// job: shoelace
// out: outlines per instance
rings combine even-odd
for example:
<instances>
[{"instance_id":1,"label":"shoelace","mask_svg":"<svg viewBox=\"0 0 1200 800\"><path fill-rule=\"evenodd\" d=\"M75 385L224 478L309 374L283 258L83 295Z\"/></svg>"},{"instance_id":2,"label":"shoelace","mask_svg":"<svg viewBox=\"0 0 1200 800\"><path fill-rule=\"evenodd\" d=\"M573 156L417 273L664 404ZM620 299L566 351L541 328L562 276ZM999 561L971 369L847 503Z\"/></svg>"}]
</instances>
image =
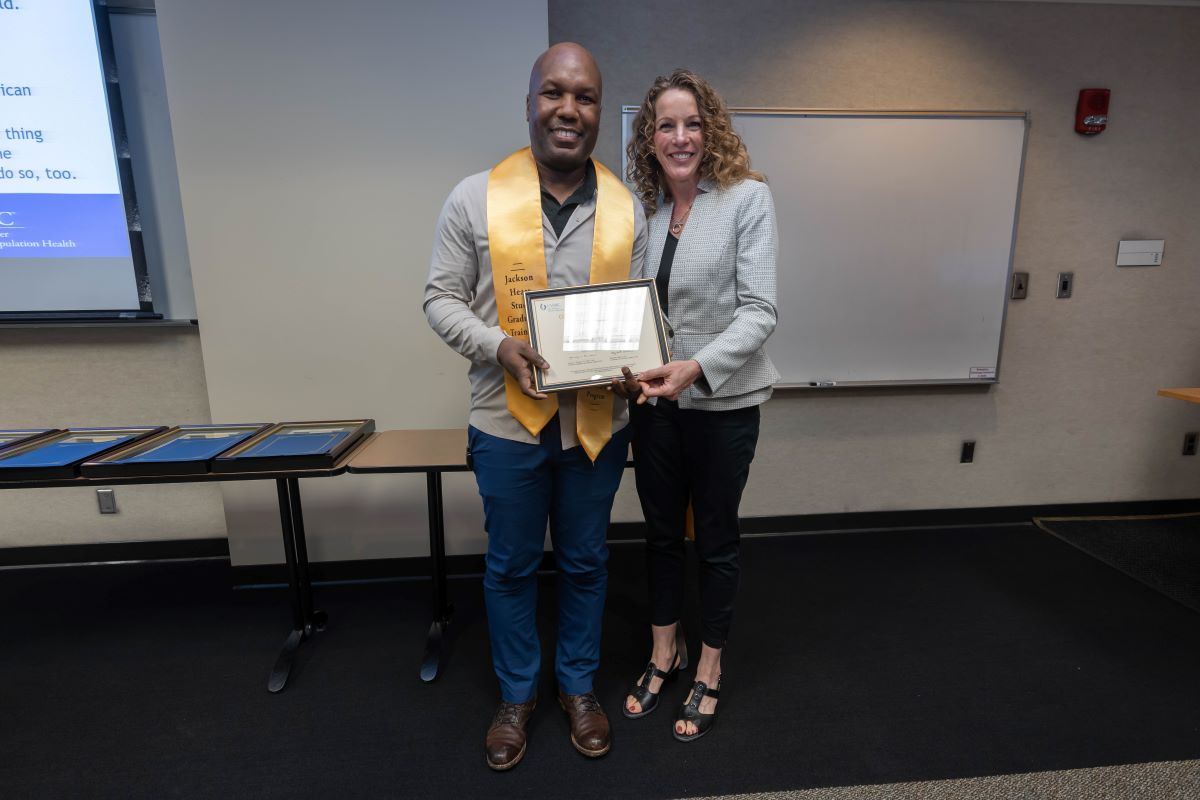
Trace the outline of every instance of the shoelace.
<instances>
[{"instance_id":1,"label":"shoelace","mask_svg":"<svg viewBox=\"0 0 1200 800\"><path fill-rule=\"evenodd\" d=\"M522 707L520 704L502 703L497 712L492 725L505 725L503 724L515 725L519 723Z\"/></svg>"},{"instance_id":2,"label":"shoelace","mask_svg":"<svg viewBox=\"0 0 1200 800\"><path fill-rule=\"evenodd\" d=\"M601 708L597 698L592 692L572 697L572 703L578 711L590 713L596 713L601 712Z\"/></svg>"}]
</instances>

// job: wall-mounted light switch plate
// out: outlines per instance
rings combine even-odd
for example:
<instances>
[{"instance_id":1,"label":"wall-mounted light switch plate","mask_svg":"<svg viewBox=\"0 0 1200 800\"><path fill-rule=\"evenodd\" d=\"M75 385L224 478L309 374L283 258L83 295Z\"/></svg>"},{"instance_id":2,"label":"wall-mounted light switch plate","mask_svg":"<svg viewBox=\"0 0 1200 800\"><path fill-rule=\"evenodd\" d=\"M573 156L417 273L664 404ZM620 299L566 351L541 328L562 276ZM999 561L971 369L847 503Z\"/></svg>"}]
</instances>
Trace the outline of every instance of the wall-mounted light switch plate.
<instances>
[{"instance_id":1,"label":"wall-mounted light switch plate","mask_svg":"<svg viewBox=\"0 0 1200 800\"><path fill-rule=\"evenodd\" d=\"M1071 297L1073 289L1073 272L1059 272L1056 290L1056 298L1067 298Z\"/></svg>"},{"instance_id":2,"label":"wall-mounted light switch plate","mask_svg":"<svg viewBox=\"0 0 1200 800\"><path fill-rule=\"evenodd\" d=\"M107 488L97 489L97 496L100 514L113 514L118 513L115 498L115 493L113 489Z\"/></svg>"},{"instance_id":3,"label":"wall-mounted light switch plate","mask_svg":"<svg viewBox=\"0 0 1200 800\"><path fill-rule=\"evenodd\" d=\"M1012 281L1010 295L1010 299L1025 299L1027 296L1029 274L1025 272L1015 272L1012 276Z\"/></svg>"}]
</instances>

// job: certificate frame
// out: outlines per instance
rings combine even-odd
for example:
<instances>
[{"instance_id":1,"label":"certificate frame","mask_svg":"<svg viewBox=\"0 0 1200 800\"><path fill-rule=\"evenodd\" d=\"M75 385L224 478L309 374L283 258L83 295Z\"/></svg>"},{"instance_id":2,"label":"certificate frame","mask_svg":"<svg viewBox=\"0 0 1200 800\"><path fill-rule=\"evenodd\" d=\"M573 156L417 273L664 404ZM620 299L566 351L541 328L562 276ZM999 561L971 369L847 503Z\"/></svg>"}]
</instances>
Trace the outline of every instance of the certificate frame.
<instances>
[{"instance_id":1,"label":"certificate frame","mask_svg":"<svg viewBox=\"0 0 1200 800\"><path fill-rule=\"evenodd\" d=\"M647 369L663 366L671 360L665 321L653 279L645 278L623 281L525 291L524 298L531 346L552 366L550 370L534 369L534 385L538 392L547 393L610 385L613 379L622 377L621 367L627 366L636 374ZM639 340L635 348L610 349L601 347L569 351L560 333L568 323L563 318L568 296L619 291L638 288L646 293Z\"/></svg>"},{"instance_id":2,"label":"certificate frame","mask_svg":"<svg viewBox=\"0 0 1200 800\"><path fill-rule=\"evenodd\" d=\"M199 424L175 426L160 434L125 445L100 457L84 462L80 467L81 476L92 478L160 476L165 475L193 475L210 473L213 459L254 435L272 426L269 422L246 424ZM129 461L197 434L205 435L227 434L224 447L210 455L187 458L177 458L149 461Z\"/></svg>"},{"instance_id":3,"label":"certificate frame","mask_svg":"<svg viewBox=\"0 0 1200 800\"><path fill-rule=\"evenodd\" d=\"M223 453L211 462L212 473L238 473L330 469L349 451L375 430L374 418L335 420L281 422L271 426ZM263 446L269 439L293 433L310 433L335 428L333 435L342 436L329 447L301 453L273 453Z\"/></svg>"},{"instance_id":4,"label":"certificate frame","mask_svg":"<svg viewBox=\"0 0 1200 800\"><path fill-rule=\"evenodd\" d=\"M129 426L125 427L72 428L55 432L0 451L0 482L73 479L79 477L79 468L83 462L96 459L110 452L167 430L165 426ZM33 456L42 448L69 443L72 438L85 438L92 437L97 440L107 437L112 439L111 443L96 441L92 442L100 446L75 458L51 459L38 463L35 456L31 463L20 463L15 460L24 456Z\"/></svg>"},{"instance_id":5,"label":"certificate frame","mask_svg":"<svg viewBox=\"0 0 1200 800\"><path fill-rule=\"evenodd\" d=\"M59 433L62 429L0 429L0 451L25 444L37 439Z\"/></svg>"}]
</instances>

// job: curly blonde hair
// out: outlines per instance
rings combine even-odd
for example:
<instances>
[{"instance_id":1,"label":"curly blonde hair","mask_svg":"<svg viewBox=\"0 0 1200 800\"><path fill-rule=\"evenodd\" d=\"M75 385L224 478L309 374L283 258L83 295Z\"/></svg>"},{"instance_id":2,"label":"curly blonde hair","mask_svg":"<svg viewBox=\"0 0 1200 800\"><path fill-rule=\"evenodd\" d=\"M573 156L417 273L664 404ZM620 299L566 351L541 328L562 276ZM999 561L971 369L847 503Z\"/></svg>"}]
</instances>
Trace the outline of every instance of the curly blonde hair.
<instances>
[{"instance_id":1,"label":"curly blonde hair","mask_svg":"<svg viewBox=\"0 0 1200 800\"><path fill-rule=\"evenodd\" d=\"M654 211L659 192L670 200L670 191L662 177L662 170L654 151L654 139L656 115L655 106L658 98L669 89L688 90L695 98L702 124L704 150L699 169L700 177L713 180L724 189L744 179L767 181L762 173L752 170L746 147L732 126L730 114L721 97L707 81L687 69L677 69L669 76L656 78L646 95L633 122L633 137L627 148L628 164L628 177L636 186L635 192L649 214Z\"/></svg>"}]
</instances>

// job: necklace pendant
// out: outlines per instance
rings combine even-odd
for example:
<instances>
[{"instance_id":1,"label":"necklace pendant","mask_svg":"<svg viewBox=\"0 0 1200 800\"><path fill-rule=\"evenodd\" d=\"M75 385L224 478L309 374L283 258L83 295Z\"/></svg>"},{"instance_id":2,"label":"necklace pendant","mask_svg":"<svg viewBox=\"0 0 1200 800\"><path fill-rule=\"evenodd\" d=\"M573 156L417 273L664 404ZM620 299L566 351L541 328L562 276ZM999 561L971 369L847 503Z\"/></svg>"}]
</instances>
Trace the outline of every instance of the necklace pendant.
<instances>
[{"instance_id":1,"label":"necklace pendant","mask_svg":"<svg viewBox=\"0 0 1200 800\"><path fill-rule=\"evenodd\" d=\"M682 230L683 226L682 222L671 222L670 229L671 233L678 235Z\"/></svg>"}]
</instances>

